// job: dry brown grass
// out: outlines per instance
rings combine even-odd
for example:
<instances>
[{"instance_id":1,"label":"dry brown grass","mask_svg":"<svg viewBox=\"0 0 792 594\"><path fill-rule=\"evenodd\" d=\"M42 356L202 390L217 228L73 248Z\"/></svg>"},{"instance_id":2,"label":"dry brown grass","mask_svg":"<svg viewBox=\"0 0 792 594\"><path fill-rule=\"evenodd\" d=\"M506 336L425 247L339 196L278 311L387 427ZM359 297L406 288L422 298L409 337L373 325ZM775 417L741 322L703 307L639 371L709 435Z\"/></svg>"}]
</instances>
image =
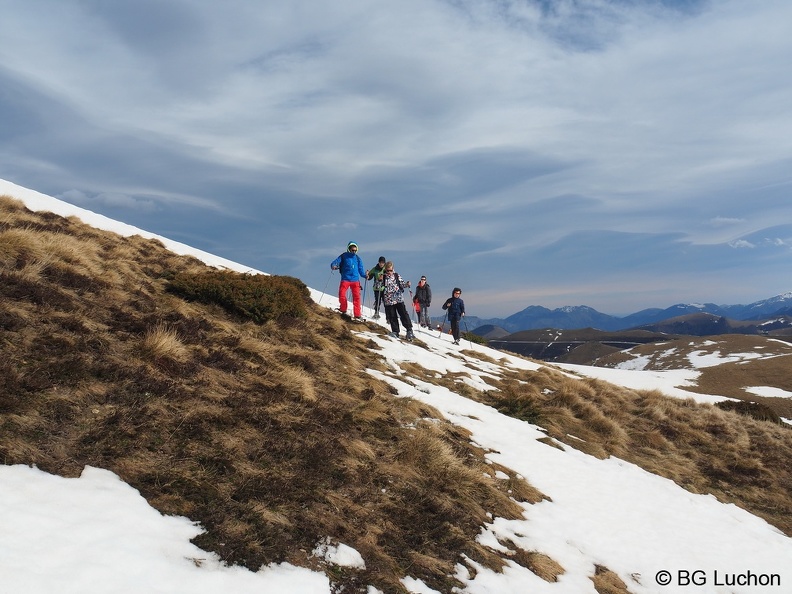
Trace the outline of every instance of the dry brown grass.
<instances>
[{"instance_id":1,"label":"dry brown grass","mask_svg":"<svg viewBox=\"0 0 792 594\"><path fill-rule=\"evenodd\" d=\"M179 362L183 362L187 360L189 356L189 351L185 345L181 342L176 331L163 324L158 325L146 331L140 346L141 353L144 357L154 361L158 361L164 359L171 359Z\"/></svg>"},{"instance_id":2,"label":"dry brown grass","mask_svg":"<svg viewBox=\"0 0 792 594\"><path fill-rule=\"evenodd\" d=\"M0 197L0 343L4 348L0 367L0 462L33 464L49 472L76 477L86 464L113 470L163 513L186 515L207 529L195 542L225 560L254 569L271 562L288 561L312 567L323 565L308 554L321 538L339 539L360 551L368 565L364 573L323 566L338 588L362 592L369 583L387 592L404 591L399 579L408 573L446 593L458 585L452 574L463 555L491 567L501 567L500 557L475 541L490 516L516 518L522 514L515 498L542 497L517 478L496 479L467 434L439 418L438 412L414 400L394 398L389 387L364 372L388 367L342 320L319 308L311 307L307 317L255 324L214 305L187 302L165 290L173 275L200 273L209 269L197 260L172 254L156 241L101 232L74 220L25 210L18 202Z\"/></svg>"},{"instance_id":3,"label":"dry brown grass","mask_svg":"<svg viewBox=\"0 0 792 594\"><path fill-rule=\"evenodd\" d=\"M612 571L602 566L596 565L595 574L592 578L596 591L600 594L628 594L629 591L626 585L620 577Z\"/></svg>"}]
</instances>

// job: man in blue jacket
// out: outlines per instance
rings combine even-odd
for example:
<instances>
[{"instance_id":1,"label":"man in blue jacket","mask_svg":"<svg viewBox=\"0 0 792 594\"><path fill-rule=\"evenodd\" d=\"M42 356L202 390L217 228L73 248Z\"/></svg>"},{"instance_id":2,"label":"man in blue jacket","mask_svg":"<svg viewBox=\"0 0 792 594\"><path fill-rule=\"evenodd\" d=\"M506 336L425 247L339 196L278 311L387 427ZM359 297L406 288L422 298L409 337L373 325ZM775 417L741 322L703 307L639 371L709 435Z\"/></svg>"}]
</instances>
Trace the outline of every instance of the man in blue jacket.
<instances>
[{"instance_id":1,"label":"man in blue jacket","mask_svg":"<svg viewBox=\"0 0 792 594\"><path fill-rule=\"evenodd\" d=\"M461 288L453 288L452 297L448 298L441 308L447 311L447 316L451 325L452 333L454 339L453 343L458 345L460 340L460 319L465 316L465 307L464 302L461 298Z\"/></svg>"},{"instance_id":2,"label":"man in blue jacket","mask_svg":"<svg viewBox=\"0 0 792 594\"><path fill-rule=\"evenodd\" d=\"M366 277L366 272L361 259L357 253L358 247L355 242L348 242L347 251L338 256L331 264L331 270L340 270L341 278L339 289L339 308L342 314L346 314L348 306L347 292L351 289L353 300L353 311L355 320L361 320L362 311L361 302L361 287L360 283L361 279Z\"/></svg>"}]
</instances>

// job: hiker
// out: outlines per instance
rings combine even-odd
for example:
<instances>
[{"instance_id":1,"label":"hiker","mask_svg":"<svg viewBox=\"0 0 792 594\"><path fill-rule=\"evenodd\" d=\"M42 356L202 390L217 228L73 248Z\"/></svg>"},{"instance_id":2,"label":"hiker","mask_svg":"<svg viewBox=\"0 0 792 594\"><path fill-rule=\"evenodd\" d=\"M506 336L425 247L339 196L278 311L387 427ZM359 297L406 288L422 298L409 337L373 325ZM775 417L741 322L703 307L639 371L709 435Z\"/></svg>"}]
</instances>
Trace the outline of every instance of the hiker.
<instances>
[{"instance_id":1,"label":"hiker","mask_svg":"<svg viewBox=\"0 0 792 594\"><path fill-rule=\"evenodd\" d=\"M383 284L384 288L382 297L385 308L386 318L391 327L391 336L398 338L400 330L399 318L406 329L406 340L414 340L414 335L412 329L412 322L405 306L403 297L404 287L410 288L410 281L404 281L398 273L394 271L394 266L392 260L385 263L385 271L383 277Z\"/></svg>"},{"instance_id":2,"label":"hiker","mask_svg":"<svg viewBox=\"0 0 792 594\"><path fill-rule=\"evenodd\" d=\"M386 260L384 256L380 256L377 265L370 270L368 272L366 276L367 280L373 280L374 308L374 312L373 319L380 319L379 310L382 301L383 285L382 279L385 269Z\"/></svg>"},{"instance_id":3,"label":"hiker","mask_svg":"<svg viewBox=\"0 0 792 594\"><path fill-rule=\"evenodd\" d=\"M340 270L341 280L339 287L339 310L342 314L346 314L348 306L347 292L351 289L352 293L354 319L358 321L362 320L361 293L361 287L360 280L366 276L366 272L361 259L357 253L358 247L355 242L350 241L347 246L347 251L338 256L331 264L331 270Z\"/></svg>"},{"instance_id":4,"label":"hiker","mask_svg":"<svg viewBox=\"0 0 792 594\"><path fill-rule=\"evenodd\" d=\"M428 313L428 309L431 304L432 293L429 284L427 283L426 276L421 276L420 280L415 290L414 303L418 304L417 310L419 323L422 328L431 328L431 321Z\"/></svg>"},{"instance_id":5,"label":"hiker","mask_svg":"<svg viewBox=\"0 0 792 594\"><path fill-rule=\"evenodd\" d=\"M459 345L460 335L460 319L465 316L465 307L464 302L461 298L461 288L454 288L451 297L443 304L442 309L447 311L447 316L451 326L452 334L454 339L453 344Z\"/></svg>"}]
</instances>

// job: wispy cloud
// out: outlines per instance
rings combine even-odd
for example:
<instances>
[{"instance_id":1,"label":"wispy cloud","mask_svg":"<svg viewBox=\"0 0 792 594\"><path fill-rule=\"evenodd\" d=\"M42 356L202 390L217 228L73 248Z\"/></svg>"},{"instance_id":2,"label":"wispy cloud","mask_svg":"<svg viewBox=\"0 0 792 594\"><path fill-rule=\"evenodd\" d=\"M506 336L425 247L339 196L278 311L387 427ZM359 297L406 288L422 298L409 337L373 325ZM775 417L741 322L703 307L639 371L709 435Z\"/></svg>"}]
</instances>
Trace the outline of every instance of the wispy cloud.
<instances>
[{"instance_id":1,"label":"wispy cloud","mask_svg":"<svg viewBox=\"0 0 792 594\"><path fill-rule=\"evenodd\" d=\"M752 234L789 219L792 122L792 86L788 74L792 5L785 1L530 1L413 0L376 6L357 0L331 6L311 0L256 6L244 1L172 3L118 0L111 9L95 2L55 3L48 0L7 0L0 26L0 117L5 135L0 147L0 176L64 198L70 190L86 206L156 232L210 233L205 242L251 258L251 267L298 274L311 285L325 283L325 259L344 247L353 229L364 253L386 252L404 268L433 275L437 284L452 287L461 279L503 293L523 292L527 307L538 294L548 307L579 302L609 311L667 304L645 302L643 271L650 268L678 293L673 303L695 293L697 300L746 302L787 290L771 252L731 248L759 242ZM703 295L721 258L749 252L757 283L733 287L733 295ZM598 276L604 279L634 278L617 298L596 298L587 283L577 293L536 291ZM253 247L247 225L258 228ZM286 240L293 249L286 256L279 248Z\"/></svg>"}]
</instances>

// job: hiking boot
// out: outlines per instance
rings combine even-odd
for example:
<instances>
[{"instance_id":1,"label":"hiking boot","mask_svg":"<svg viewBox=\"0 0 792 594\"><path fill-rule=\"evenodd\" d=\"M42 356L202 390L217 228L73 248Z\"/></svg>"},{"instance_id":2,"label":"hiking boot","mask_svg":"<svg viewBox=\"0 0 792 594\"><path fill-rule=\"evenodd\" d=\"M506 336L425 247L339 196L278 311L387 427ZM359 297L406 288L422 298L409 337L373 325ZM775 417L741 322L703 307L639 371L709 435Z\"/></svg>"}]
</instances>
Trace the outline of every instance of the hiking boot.
<instances>
[{"instance_id":1,"label":"hiking boot","mask_svg":"<svg viewBox=\"0 0 792 594\"><path fill-rule=\"evenodd\" d=\"M406 339L409 340L413 340L415 337L413 332L411 331L413 330L408 330L406 334Z\"/></svg>"}]
</instances>

